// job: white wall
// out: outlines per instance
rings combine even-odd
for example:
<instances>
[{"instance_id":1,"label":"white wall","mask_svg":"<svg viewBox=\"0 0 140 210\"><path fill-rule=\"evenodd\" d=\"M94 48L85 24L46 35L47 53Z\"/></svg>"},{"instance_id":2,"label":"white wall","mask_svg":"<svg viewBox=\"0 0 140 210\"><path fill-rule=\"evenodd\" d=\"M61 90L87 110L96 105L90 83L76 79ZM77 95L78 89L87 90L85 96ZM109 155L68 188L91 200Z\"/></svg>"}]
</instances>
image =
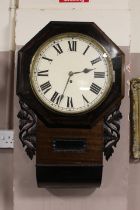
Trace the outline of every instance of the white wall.
<instances>
[{"instance_id":1,"label":"white wall","mask_svg":"<svg viewBox=\"0 0 140 210\"><path fill-rule=\"evenodd\" d=\"M8 104L9 98L9 79L10 75L9 74L11 70L9 60L10 56L9 39L9 0L0 0L0 130L3 129L9 129L9 102ZM12 210L13 208L13 150L11 149L0 149L0 210ZM12 114L12 109L11 112Z\"/></svg>"},{"instance_id":2,"label":"white wall","mask_svg":"<svg viewBox=\"0 0 140 210\"><path fill-rule=\"evenodd\" d=\"M140 2L136 0L130 1L131 11L131 19L130 23L131 29L131 44L130 48L131 58L130 62L131 66L131 70L130 72L131 78L140 77L140 34L139 19L140 21ZM139 162L137 163L130 163L129 168L129 173L128 192L128 210L132 210L131 209L135 210L139 210L140 208L140 201L139 197L140 191L140 178L139 180L140 174L140 164Z\"/></svg>"},{"instance_id":3,"label":"white wall","mask_svg":"<svg viewBox=\"0 0 140 210\"><path fill-rule=\"evenodd\" d=\"M114 154L108 162L104 161L103 179L101 188L97 189L50 189L41 189L37 188L35 173L35 157L32 162L26 155L18 138L19 129L18 128L19 124L16 116L19 110L18 98L14 95L14 116L15 146L14 153L10 150L0 150L0 210L28 210L32 209L37 210L73 210L71 209L83 210L87 209L92 210L139 210L140 202L139 196L140 190L139 186L140 184L139 178L140 172L140 168L139 164L129 163L129 123L128 119L129 109L129 99L128 95L129 83L129 79L140 75L140 44L139 40L140 34L139 24L140 16L140 3L136 0L120 0L116 1L108 0L91 0L89 4L59 4L57 0L19 0L19 6L16 13L16 29L15 38L17 50L33 37L33 36L51 20L92 21L96 23L125 53L126 57L125 80L125 97L122 102L121 109L123 116L121 123L121 137ZM9 53L10 49L8 40L9 38L9 0L0 0L0 55L4 56L0 61L4 65L0 65L0 90L6 78L1 75L7 75L8 69L6 62L7 57L5 53ZM0 121L1 129L6 115L4 106L8 103L1 98L0 105L3 116ZM9 127L5 122L5 128Z\"/></svg>"}]
</instances>

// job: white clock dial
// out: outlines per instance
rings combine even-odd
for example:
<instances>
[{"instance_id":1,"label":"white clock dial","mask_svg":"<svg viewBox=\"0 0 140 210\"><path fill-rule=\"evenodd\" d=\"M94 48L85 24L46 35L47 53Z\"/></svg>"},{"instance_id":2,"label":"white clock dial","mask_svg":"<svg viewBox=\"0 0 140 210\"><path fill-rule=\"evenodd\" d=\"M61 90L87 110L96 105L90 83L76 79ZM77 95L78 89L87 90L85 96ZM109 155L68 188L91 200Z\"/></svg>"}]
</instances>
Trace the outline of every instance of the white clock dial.
<instances>
[{"instance_id":1,"label":"white clock dial","mask_svg":"<svg viewBox=\"0 0 140 210\"><path fill-rule=\"evenodd\" d=\"M90 37L77 33L66 33L55 36L51 39L44 43L37 51L32 60L30 68L30 79L33 90L39 101L49 108L58 112L69 114L83 113L98 106L104 99L108 94L110 90L112 83L112 76L113 72L111 60L107 52L100 44Z\"/></svg>"}]
</instances>

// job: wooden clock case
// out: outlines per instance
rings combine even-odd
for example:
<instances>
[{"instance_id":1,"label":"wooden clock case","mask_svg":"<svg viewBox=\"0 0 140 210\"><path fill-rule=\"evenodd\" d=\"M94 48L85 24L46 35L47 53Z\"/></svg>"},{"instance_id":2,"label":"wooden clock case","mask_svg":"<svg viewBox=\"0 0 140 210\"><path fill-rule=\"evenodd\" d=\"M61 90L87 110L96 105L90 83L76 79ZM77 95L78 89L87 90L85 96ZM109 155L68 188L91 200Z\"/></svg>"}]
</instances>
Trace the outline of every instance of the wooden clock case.
<instances>
[{"instance_id":1,"label":"wooden clock case","mask_svg":"<svg viewBox=\"0 0 140 210\"><path fill-rule=\"evenodd\" d=\"M34 118L34 123L33 128L37 124L36 133L32 132L28 135L29 142L34 146L36 153L36 163L37 181L39 186L68 184L78 183L79 184L87 184L95 183L100 185L102 176L104 140L104 117L109 115L119 105L123 96L123 76L122 69L124 61L124 54L107 36L95 23L87 22L50 22L19 51L18 56L17 79L17 95L19 96L22 110L25 110L21 113L20 111L19 117L23 122L19 124L21 129L25 121L25 112L32 112L31 116ZM52 111L43 106L38 100L34 94L30 84L29 76L30 70L30 63L37 49L47 40L53 36L68 32L75 32L84 34L92 37L102 45L107 50L111 57L114 71L114 81L110 92L103 102L97 108L86 113L69 116ZM25 142L22 141L24 147ZM33 139L36 137L37 140Z\"/></svg>"}]
</instances>

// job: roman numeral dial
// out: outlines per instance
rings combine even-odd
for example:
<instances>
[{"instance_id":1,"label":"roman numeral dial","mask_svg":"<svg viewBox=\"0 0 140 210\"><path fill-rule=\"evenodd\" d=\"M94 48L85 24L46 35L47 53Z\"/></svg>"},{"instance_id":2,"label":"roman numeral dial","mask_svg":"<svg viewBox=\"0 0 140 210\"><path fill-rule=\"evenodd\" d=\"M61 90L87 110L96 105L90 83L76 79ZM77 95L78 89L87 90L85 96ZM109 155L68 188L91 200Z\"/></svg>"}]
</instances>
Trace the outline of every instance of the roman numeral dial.
<instances>
[{"instance_id":1,"label":"roman numeral dial","mask_svg":"<svg viewBox=\"0 0 140 210\"><path fill-rule=\"evenodd\" d=\"M68 41L69 49L71 51L76 51L77 49L77 41Z\"/></svg>"},{"instance_id":2,"label":"roman numeral dial","mask_svg":"<svg viewBox=\"0 0 140 210\"><path fill-rule=\"evenodd\" d=\"M56 51L58 54L62 54L63 52L62 48L61 48L60 44L57 44L52 47L56 50Z\"/></svg>"},{"instance_id":3,"label":"roman numeral dial","mask_svg":"<svg viewBox=\"0 0 140 210\"><path fill-rule=\"evenodd\" d=\"M97 58L91 61L92 66L93 65L101 61L101 59L102 58L98 57Z\"/></svg>"},{"instance_id":4,"label":"roman numeral dial","mask_svg":"<svg viewBox=\"0 0 140 210\"><path fill-rule=\"evenodd\" d=\"M40 87L44 94L46 94L52 87L50 81L48 81L40 85Z\"/></svg>"},{"instance_id":5,"label":"roman numeral dial","mask_svg":"<svg viewBox=\"0 0 140 210\"><path fill-rule=\"evenodd\" d=\"M45 71L38 71L37 75L40 76L48 76L48 70L43 70Z\"/></svg>"},{"instance_id":6,"label":"roman numeral dial","mask_svg":"<svg viewBox=\"0 0 140 210\"><path fill-rule=\"evenodd\" d=\"M73 108L73 101L72 97L67 97L67 107L69 108Z\"/></svg>"},{"instance_id":7,"label":"roman numeral dial","mask_svg":"<svg viewBox=\"0 0 140 210\"><path fill-rule=\"evenodd\" d=\"M86 97L82 94L82 96L84 103L87 103L88 105L89 102Z\"/></svg>"},{"instance_id":8,"label":"roman numeral dial","mask_svg":"<svg viewBox=\"0 0 140 210\"><path fill-rule=\"evenodd\" d=\"M50 100L54 103L57 104L59 104L60 103L63 97L64 96L60 94L56 91L55 91L52 96Z\"/></svg>"},{"instance_id":9,"label":"roman numeral dial","mask_svg":"<svg viewBox=\"0 0 140 210\"><path fill-rule=\"evenodd\" d=\"M54 61L50 58L48 58L44 56L43 55L42 59L47 61L51 62Z\"/></svg>"},{"instance_id":10,"label":"roman numeral dial","mask_svg":"<svg viewBox=\"0 0 140 210\"><path fill-rule=\"evenodd\" d=\"M84 51L83 54L84 55L85 55L90 47L89 44Z\"/></svg>"},{"instance_id":11,"label":"roman numeral dial","mask_svg":"<svg viewBox=\"0 0 140 210\"><path fill-rule=\"evenodd\" d=\"M112 86L113 81L112 77L113 71L110 61L112 61L107 52L100 44L90 37L83 34L72 32L67 32L56 35L46 41L37 51L34 56L32 63L30 72L31 72L30 79L31 77L31 87L33 88L33 92L37 98L45 107L45 108L59 113L60 114L66 114L66 118L68 114L82 114L92 110L99 106L104 101Z\"/></svg>"},{"instance_id":12,"label":"roman numeral dial","mask_svg":"<svg viewBox=\"0 0 140 210\"><path fill-rule=\"evenodd\" d=\"M91 91L97 95L97 93L98 95L101 89L101 87L94 83L92 83L90 87L90 91Z\"/></svg>"},{"instance_id":13,"label":"roman numeral dial","mask_svg":"<svg viewBox=\"0 0 140 210\"><path fill-rule=\"evenodd\" d=\"M94 72L94 78L105 78L105 72Z\"/></svg>"}]
</instances>

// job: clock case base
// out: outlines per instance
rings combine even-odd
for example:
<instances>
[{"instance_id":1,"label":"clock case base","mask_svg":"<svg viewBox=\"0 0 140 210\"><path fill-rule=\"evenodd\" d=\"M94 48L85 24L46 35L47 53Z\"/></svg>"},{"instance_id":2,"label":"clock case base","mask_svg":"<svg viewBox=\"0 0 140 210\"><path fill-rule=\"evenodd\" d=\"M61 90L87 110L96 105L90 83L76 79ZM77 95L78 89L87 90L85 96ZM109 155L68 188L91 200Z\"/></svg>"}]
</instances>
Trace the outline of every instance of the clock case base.
<instances>
[{"instance_id":1,"label":"clock case base","mask_svg":"<svg viewBox=\"0 0 140 210\"><path fill-rule=\"evenodd\" d=\"M69 166L58 166L44 165L46 166L40 165L36 165L36 175L37 179L38 187L62 187L77 187L75 186L87 187L92 185L93 186L100 186L101 184L102 170L103 166L101 165L94 166L96 165L90 166L77 166L73 165Z\"/></svg>"},{"instance_id":2,"label":"clock case base","mask_svg":"<svg viewBox=\"0 0 140 210\"><path fill-rule=\"evenodd\" d=\"M38 122L37 129L37 136L36 159L36 173L38 185L39 187L48 186L58 186L62 184L66 185L73 184L80 185L95 184L99 186L101 183L102 174L103 158L103 145L104 147L103 139L103 135L101 135L103 132L103 120L99 120L92 129L82 129L64 128L66 129L60 128L48 128L40 121Z\"/></svg>"}]
</instances>

